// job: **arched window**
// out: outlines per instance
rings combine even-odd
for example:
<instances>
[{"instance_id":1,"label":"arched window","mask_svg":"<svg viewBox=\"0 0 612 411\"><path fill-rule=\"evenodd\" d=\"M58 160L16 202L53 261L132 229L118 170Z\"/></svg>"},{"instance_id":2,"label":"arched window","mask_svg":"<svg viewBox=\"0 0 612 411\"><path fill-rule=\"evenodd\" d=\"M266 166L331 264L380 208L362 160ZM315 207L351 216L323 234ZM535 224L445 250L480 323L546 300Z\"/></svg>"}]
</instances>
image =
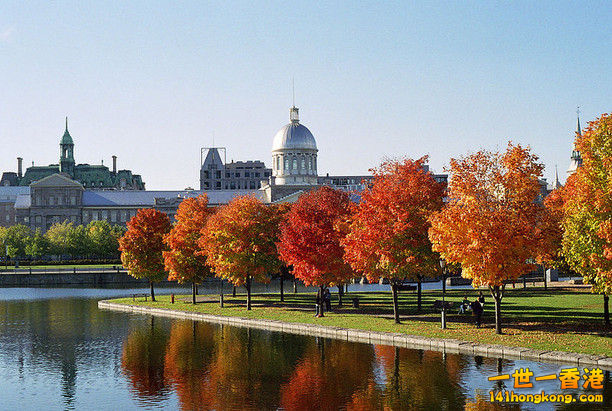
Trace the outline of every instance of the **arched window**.
<instances>
[{"instance_id":1,"label":"arched window","mask_svg":"<svg viewBox=\"0 0 612 411\"><path fill-rule=\"evenodd\" d=\"M289 169L289 159L287 158L285 158L284 165L284 169L285 171Z\"/></svg>"},{"instance_id":2,"label":"arched window","mask_svg":"<svg viewBox=\"0 0 612 411\"><path fill-rule=\"evenodd\" d=\"M293 157L293 164L292 168L295 170L297 170L298 166L298 162L296 157Z\"/></svg>"},{"instance_id":3,"label":"arched window","mask_svg":"<svg viewBox=\"0 0 612 411\"><path fill-rule=\"evenodd\" d=\"M304 172L306 169L306 164L305 159L306 158L302 157L301 166L301 168Z\"/></svg>"}]
</instances>

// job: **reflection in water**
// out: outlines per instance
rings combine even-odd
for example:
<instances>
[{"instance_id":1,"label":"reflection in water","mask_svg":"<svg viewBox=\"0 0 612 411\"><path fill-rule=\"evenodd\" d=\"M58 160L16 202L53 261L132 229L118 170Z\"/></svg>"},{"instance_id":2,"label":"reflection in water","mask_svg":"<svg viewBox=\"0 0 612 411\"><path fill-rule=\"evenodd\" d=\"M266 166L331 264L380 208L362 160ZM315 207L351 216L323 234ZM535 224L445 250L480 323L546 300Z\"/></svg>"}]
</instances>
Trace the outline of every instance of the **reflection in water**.
<instances>
[{"instance_id":1,"label":"reflection in water","mask_svg":"<svg viewBox=\"0 0 612 411\"><path fill-rule=\"evenodd\" d=\"M96 298L82 297L4 301L0 291L0 409L139 409L284 409L288 410L319 409L377 410L382 409L501 409L500 404L489 404L489 390L503 387L512 389L512 381L489 382L486 377L502 373L510 373L518 367L530 367L536 375L557 373L562 366L521 361L511 361L348 342L196 322L98 310ZM606 371L603 394L606 402L598 408L603 409L612 407L612 378ZM542 382L533 392L560 393L558 382ZM550 404L502 407L506 409L551 409ZM569 406L555 405L556 409L577 409L576 403ZM598 409L590 405L582 408Z\"/></svg>"},{"instance_id":2,"label":"reflection in water","mask_svg":"<svg viewBox=\"0 0 612 411\"><path fill-rule=\"evenodd\" d=\"M155 317L150 317L150 327L139 328L131 332L125 341L123 347L121 365L139 398L143 399L143 403L155 403L166 397L169 391L166 386L165 375L164 359L168 337L167 331L160 326L155 324Z\"/></svg>"}]
</instances>

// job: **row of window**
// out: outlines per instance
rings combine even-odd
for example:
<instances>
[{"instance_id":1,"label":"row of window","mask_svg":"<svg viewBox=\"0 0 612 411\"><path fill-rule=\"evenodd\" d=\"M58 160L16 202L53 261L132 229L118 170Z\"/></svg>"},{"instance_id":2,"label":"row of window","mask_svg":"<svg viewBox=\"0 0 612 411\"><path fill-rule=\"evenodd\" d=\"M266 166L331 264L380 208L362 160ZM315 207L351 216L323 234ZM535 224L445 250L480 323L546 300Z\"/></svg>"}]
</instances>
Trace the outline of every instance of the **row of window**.
<instances>
[{"instance_id":1,"label":"row of window","mask_svg":"<svg viewBox=\"0 0 612 411\"><path fill-rule=\"evenodd\" d=\"M44 199L42 195L35 195L34 198L34 205L38 206L42 206L44 205L48 206L61 205L73 205L73 206L77 204L77 200L76 196L51 196Z\"/></svg>"},{"instance_id":2,"label":"row of window","mask_svg":"<svg viewBox=\"0 0 612 411\"><path fill-rule=\"evenodd\" d=\"M83 220L85 224L91 221L106 220L112 223L124 223L128 221L137 214L137 210L87 210L83 212Z\"/></svg>"},{"instance_id":3,"label":"row of window","mask_svg":"<svg viewBox=\"0 0 612 411\"><path fill-rule=\"evenodd\" d=\"M275 158L276 170L281 171L281 165L285 166L282 169L284 171L289 171L293 170L306 171L311 172L316 171L316 155L299 155L299 157L295 155L292 156L290 155L285 156L281 155L276 155ZM282 161L284 156L284 162Z\"/></svg>"},{"instance_id":4,"label":"row of window","mask_svg":"<svg viewBox=\"0 0 612 411\"><path fill-rule=\"evenodd\" d=\"M204 181L202 189L207 190L212 189L217 190L226 189L224 190L243 189L258 189L261 184L257 181L236 181L226 182L222 183L221 181L212 182Z\"/></svg>"},{"instance_id":5,"label":"row of window","mask_svg":"<svg viewBox=\"0 0 612 411\"><path fill-rule=\"evenodd\" d=\"M245 171L243 175L239 172L225 172L225 178L239 178L243 177L248 178L258 178L262 176L267 177L270 175L270 172L263 172L265 173ZM210 173L207 169L203 173L203 179L211 179L209 178L221 179L221 171L217 171L214 173Z\"/></svg>"}]
</instances>

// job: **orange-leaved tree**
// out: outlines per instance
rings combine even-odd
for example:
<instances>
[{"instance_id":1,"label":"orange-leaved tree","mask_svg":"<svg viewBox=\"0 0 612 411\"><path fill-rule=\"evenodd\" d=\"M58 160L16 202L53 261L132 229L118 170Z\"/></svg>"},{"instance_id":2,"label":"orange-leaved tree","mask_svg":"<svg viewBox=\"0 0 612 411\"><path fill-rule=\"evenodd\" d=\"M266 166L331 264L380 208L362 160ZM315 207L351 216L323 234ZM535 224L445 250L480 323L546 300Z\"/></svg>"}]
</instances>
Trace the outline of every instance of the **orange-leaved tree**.
<instances>
[{"instance_id":1,"label":"orange-leaved tree","mask_svg":"<svg viewBox=\"0 0 612 411\"><path fill-rule=\"evenodd\" d=\"M609 295L612 291L612 114L603 114L598 120L590 122L583 134L577 133L576 145L584 161L566 185L563 225L564 229L563 254L572 268L583 276L585 283L592 284L592 292L604 294L604 322L610 326L609 309Z\"/></svg>"},{"instance_id":2,"label":"orange-leaved tree","mask_svg":"<svg viewBox=\"0 0 612 411\"><path fill-rule=\"evenodd\" d=\"M278 271L280 264L275 244L278 240L278 229L281 216L275 207L269 207L253 196L242 196L234 198L230 203L219 208L209 219L207 225L199 242L200 252L206 255L207 263L213 270L216 276L228 280L236 286L245 285L247 292L247 309L251 310L251 285L253 280L260 282L269 282L268 273Z\"/></svg>"},{"instance_id":3,"label":"orange-leaved tree","mask_svg":"<svg viewBox=\"0 0 612 411\"><path fill-rule=\"evenodd\" d=\"M153 283L164 280L167 276L162 252L168 250L163 238L171 229L170 220L166 214L153 209L139 209L136 215L127 224L128 230L119 240L119 248L123 265L127 269L129 274L136 278L146 278L150 281L151 299L155 302L154 288Z\"/></svg>"},{"instance_id":4,"label":"orange-leaved tree","mask_svg":"<svg viewBox=\"0 0 612 411\"><path fill-rule=\"evenodd\" d=\"M349 195L342 191L323 186L302 195L289 211L286 221L282 224L280 241L278 245L278 249L282 260L293 267L293 275L301 280L307 285L314 285L319 286L321 295L325 286L344 284L353 274L349 264L343 260L344 252L340 242L346 234L345 224L351 213L351 203Z\"/></svg>"},{"instance_id":5,"label":"orange-leaved tree","mask_svg":"<svg viewBox=\"0 0 612 411\"><path fill-rule=\"evenodd\" d=\"M386 161L377 169L373 169L374 179L370 187L361 193L361 199L350 225L350 232L343 241L346 253L345 258L355 270L365 274L370 281L377 281L381 278L388 279L393 295L394 318L396 323L400 322L398 302L398 287L406 278L420 280L423 275L434 276L439 269L439 255L433 251L427 232L430 226L428 219L432 213L442 209L445 183L436 181L426 167L427 156L418 160ZM420 310L420 292L418 298Z\"/></svg>"},{"instance_id":6,"label":"orange-leaved tree","mask_svg":"<svg viewBox=\"0 0 612 411\"><path fill-rule=\"evenodd\" d=\"M534 269L533 260L538 254L542 246L542 239L536 229L543 219L544 207L539 200L540 190L539 178L542 174L543 166L529 149L509 143L505 152L493 152L481 151L459 159L452 159L450 169L451 177L448 189L448 203L441 211L433 214L430 220L432 224L429 233L433 246L448 262L461 264L463 277L472 278L474 286L487 285L495 301L496 334L502 333L501 306L506 281L512 281Z\"/></svg>"},{"instance_id":7,"label":"orange-leaved tree","mask_svg":"<svg viewBox=\"0 0 612 411\"><path fill-rule=\"evenodd\" d=\"M165 267L169 274L168 280L183 283L188 281L192 282L192 302L196 305L196 284L200 282L205 278L212 276L210 268L206 263L206 256L199 253L200 249L198 243L211 211L208 207L208 199L206 195L202 195L195 198L186 198L180 203L176 215L176 222L164 239L170 250L163 252Z\"/></svg>"}]
</instances>

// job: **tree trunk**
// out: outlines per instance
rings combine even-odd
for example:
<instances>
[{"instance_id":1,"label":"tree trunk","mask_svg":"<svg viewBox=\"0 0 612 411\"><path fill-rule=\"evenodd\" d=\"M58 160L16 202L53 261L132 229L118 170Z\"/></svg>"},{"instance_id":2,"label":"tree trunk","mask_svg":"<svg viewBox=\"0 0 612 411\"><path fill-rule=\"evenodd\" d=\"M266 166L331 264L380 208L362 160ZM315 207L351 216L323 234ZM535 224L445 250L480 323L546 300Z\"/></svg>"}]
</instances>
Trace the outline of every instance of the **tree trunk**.
<instances>
[{"instance_id":1,"label":"tree trunk","mask_svg":"<svg viewBox=\"0 0 612 411\"><path fill-rule=\"evenodd\" d=\"M151 299L152 301L156 301L155 298L154 289L154 285L152 281L150 281L150 287Z\"/></svg>"},{"instance_id":2,"label":"tree trunk","mask_svg":"<svg viewBox=\"0 0 612 411\"><path fill-rule=\"evenodd\" d=\"M293 290L294 294L297 294L298 292L297 284L297 280L295 277L293 280Z\"/></svg>"},{"instance_id":3,"label":"tree trunk","mask_svg":"<svg viewBox=\"0 0 612 411\"><path fill-rule=\"evenodd\" d=\"M283 302L284 302L284 275L281 270L280 281L280 301Z\"/></svg>"},{"instance_id":4,"label":"tree trunk","mask_svg":"<svg viewBox=\"0 0 612 411\"><path fill-rule=\"evenodd\" d=\"M344 292L344 285L338 285L338 294L339 298L338 307L342 307L343 302L342 301L343 296Z\"/></svg>"},{"instance_id":5,"label":"tree trunk","mask_svg":"<svg viewBox=\"0 0 612 411\"><path fill-rule=\"evenodd\" d=\"M246 284L245 284L247 292L247 310L251 310L251 279L250 275L248 275L246 280Z\"/></svg>"},{"instance_id":6,"label":"tree trunk","mask_svg":"<svg viewBox=\"0 0 612 411\"><path fill-rule=\"evenodd\" d=\"M608 295L604 293L603 295L604 299L604 319L606 327L611 325L610 321L609 308L609 297Z\"/></svg>"},{"instance_id":7,"label":"tree trunk","mask_svg":"<svg viewBox=\"0 0 612 411\"><path fill-rule=\"evenodd\" d=\"M494 298L495 302L495 312L496 334L502 334L502 327L501 308L501 304L503 296L504 286L489 286L493 298Z\"/></svg>"},{"instance_id":8,"label":"tree trunk","mask_svg":"<svg viewBox=\"0 0 612 411\"><path fill-rule=\"evenodd\" d=\"M546 271L546 267L542 266L543 270L544 277L543 278L544 290L547 290L547 284Z\"/></svg>"},{"instance_id":9,"label":"tree trunk","mask_svg":"<svg viewBox=\"0 0 612 411\"><path fill-rule=\"evenodd\" d=\"M324 297L324 287L325 286L321 285L318 292L319 294L319 299L318 297L319 305L319 315L320 317L324 317L325 304Z\"/></svg>"},{"instance_id":10,"label":"tree trunk","mask_svg":"<svg viewBox=\"0 0 612 411\"><path fill-rule=\"evenodd\" d=\"M400 324L399 308L398 301L398 287L396 283L392 281L391 286L393 300L394 320L396 324Z\"/></svg>"},{"instance_id":11,"label":"tree trunk","mask_svg":"<svg viewBox=\"0 0 612 411\"><path fill-rule=\"evenodd\" d=\"M417 290L417 312L421 312L422 300L422 287L421 276L418 277Z\"/></svg>"},{"instance_id":12,"label":"tree trunk","mask_svg":"<svg viewBox=\"0 0 612 411\"><path fill-rule=\"evenodd\" d=\"M192 301L194 305L198 302L196 300L197 286L195 282L194 281L192 284Z\"/></svg>"}]
</instances>

